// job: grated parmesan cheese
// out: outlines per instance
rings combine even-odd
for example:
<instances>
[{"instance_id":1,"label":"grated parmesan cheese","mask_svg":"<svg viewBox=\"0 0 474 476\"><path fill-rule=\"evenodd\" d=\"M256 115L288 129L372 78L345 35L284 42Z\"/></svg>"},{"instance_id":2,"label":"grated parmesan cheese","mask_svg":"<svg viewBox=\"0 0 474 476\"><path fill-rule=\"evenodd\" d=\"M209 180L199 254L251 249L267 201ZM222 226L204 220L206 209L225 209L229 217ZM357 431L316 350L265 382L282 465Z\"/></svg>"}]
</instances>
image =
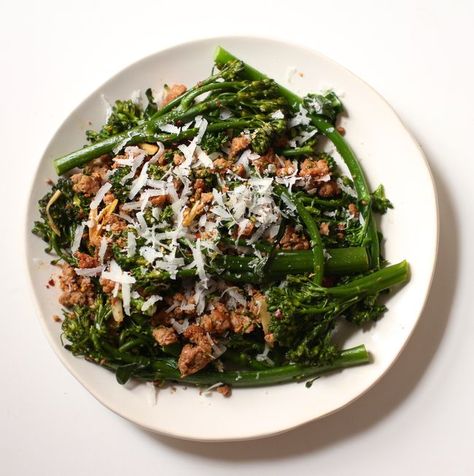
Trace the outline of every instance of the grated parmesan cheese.
<instances>
[{"instance_id":1,"label":"grated parmesan cheese","mask_svg":"<svg viewBox=\"0 0 474 476\"><path fill-rule=\"evenodd\" d=\"M73 242L71 246L71 253L74 254L79 249L82 238L86 224L87 223L83 222L77 226L75 232Z\"/></svg>"},{"instance_id":2,"label":"grated parmesan cheese","mask_svg":"<svg viewBox=\"0 0 474 476\"><path fill-rule=\"evenodd\" d=\"M162 297L158 295L153 295L144 302L141 308L141 310L145 312L146 311L150 309L155 303L163 299L162 298Z\"/></svg>"},{"instance_id":3,"label":"grated parmesan cheese","mask_svg":"<svg viewBox=\"0 0 474 476\"><path fill-rule=\"evenodd\" d=\"M129 258L134 256L136 252L136 241L135 234L131 232L128 232L127 237L127 257L129 257Z\"/></svg>"},{"instance_id":4,"label":"grated parmesan cheese","mask_svg":"<svg viewBox=\"0 0 474 476\"><path fill-rule=\"evenodd\" d=\"M104 266L97 266L99 267L89 268L74 268L75 272L78 276L87 277L93 277L97 276L104 270Z\"/></svg>"},{"instance_id":5,"label":"grated parmesan cheese","mask_svg":"<svg viewBox=\"0 0 474 476\"><path fill-rule=\"evenodd\" d=\"M108 182L105 183L105 184L101 186L93 200L91 201L90 205L90 209L97 209L100 204L107 193L111 188L112 184Z\"/></svg>"},{"instance_id":6,"label":"grated parmesan cheese","mask_svg":"<svg viewBox=\"0 0 474 476\"><path fill-rule=\"evenodd\" d=\"M99 260L102 265L104 262L105 252L106 254L108 244L107 239L104 235L101 239L98 255Z\"/></svg>"}]
</instances>

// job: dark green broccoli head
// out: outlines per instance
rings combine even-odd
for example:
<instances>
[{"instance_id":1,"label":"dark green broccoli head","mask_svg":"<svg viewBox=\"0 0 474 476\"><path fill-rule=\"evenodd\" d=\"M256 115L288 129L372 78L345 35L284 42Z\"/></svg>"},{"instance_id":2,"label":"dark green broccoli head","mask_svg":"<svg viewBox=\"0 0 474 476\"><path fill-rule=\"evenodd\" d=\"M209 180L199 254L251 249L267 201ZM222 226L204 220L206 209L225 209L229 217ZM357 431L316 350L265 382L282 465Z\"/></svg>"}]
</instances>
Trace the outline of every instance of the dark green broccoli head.
<instances>
[{"instance_id":1,"label":"dark green broccoli head","mask_svg":"<svg viewBox=\"0 0 474 476\"><path fill-rule=\"evenodd\" d=\"M384 187L381 183L371 195L372 197L372 209L376 212L381 214L385 214L389 208L393 210L393 206L389 199L386 198L385 193Z\"/></svg>"},{"instance_id":2,"label":"dark green broccoli head","mask_svg":"<svg viewBox=\"0 0 474 476\"><path fill-rule=\"evenodd\" d=\"M320 115L326 117L330 122L334 124L338 114L343 111L343 106L338 96L333 91L329 91L323 94L309 94L303 98L303 102L304 106L310 113Z\"/></svg>"},{"instance_id":3,"label":"dark green broccoli head","mask_svg":"<svg viewBox=\"0 0 474 476\"><path fill-rule=\"evenodd\" d=\"M117 100L112 108L112 111L105 125L98 132L91 130L86 131L87 140L92 143L95 143L108 138L117 134L131 129L139 124L143 120L144 115L142 107L131 100Z\"/></svg>"},{"instance_id":4,"label":"dark green broccoli head","mask_svg":"<svg viewBox=\"0 0 474 476\"><path fill-rule=\"evenodd\" d=\"M122 203L127 202L133 180L133 177L125 178L131 171L131 166L125 166L115 170L113 175L109 179L112 186L111 190L115 197Z\"/></svg>"}]
</instances>

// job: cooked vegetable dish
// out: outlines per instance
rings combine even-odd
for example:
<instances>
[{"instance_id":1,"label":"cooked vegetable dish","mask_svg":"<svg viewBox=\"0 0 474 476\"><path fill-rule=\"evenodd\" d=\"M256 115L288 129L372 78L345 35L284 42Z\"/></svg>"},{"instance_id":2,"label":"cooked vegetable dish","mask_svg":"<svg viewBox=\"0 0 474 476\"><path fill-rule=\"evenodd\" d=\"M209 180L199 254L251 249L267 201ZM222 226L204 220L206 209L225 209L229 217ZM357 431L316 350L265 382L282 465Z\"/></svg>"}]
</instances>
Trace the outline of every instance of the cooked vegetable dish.
<instances>
[{"instance_id":1,"label":"cooked vegetable dish","mask_svg":"<svg viewBox=\"0 0 474 476\"><path fill-rule=\"evenodd\" d=\"M120 384L132 378L158 383L173 382L217 388L223 395L230 395L230 387L266 385L298 380L310 381L320 374L370 362L370 356L364 345L342 350L333 336L340 325L366 326L380 318L386 310L378 296L409 279L408 263L389 265L380 257L381 236L373 216L392 207L381 186L371 193L357 158L343 137L345 130L336 124L343 107L337 95L331 91L299 97L219 47L211 76L188 89L182 84L167 85L159 101L150 88L143 99L117 100L109 110L107 122L99 131L87 131L88 145L53 161L59 178L39 203L40 218L32 230L48 244L47 251L55 255L53 263L61 268L59 300L64 309L62 328L64 346L74 354L114 371ZM328 152L324 142L332 143L338 154ZM338 160L344 161L349 175L342 174Z\"/></svg>"}]
</instances>

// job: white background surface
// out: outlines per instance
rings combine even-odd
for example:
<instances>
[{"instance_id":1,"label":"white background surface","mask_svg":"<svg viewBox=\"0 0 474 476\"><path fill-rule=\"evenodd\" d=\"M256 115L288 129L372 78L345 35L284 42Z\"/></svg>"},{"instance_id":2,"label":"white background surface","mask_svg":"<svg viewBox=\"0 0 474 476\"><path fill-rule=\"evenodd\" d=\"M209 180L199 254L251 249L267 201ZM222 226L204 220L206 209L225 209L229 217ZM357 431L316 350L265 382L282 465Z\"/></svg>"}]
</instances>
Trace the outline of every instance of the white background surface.
<instances>
[{"instance_id":1,"label":"white background surface","mask_svg":"<svg viewBox=\"0 0 474 476\"><path fill-rule=\"evenodd\" d=\"M317 474L321 475L474 474L473 446L474 438L474 322L472 309L473 273L473 197L474 61L472 56L474 11L473 1L430 2L426 1L315 1L163 2L156 1L9 2L0 7L1 96L0 133L3 142L0 198L2 205L0 287L2 310L0 316L0 475L126 475L142 473L173 474ZM430 299L414 335L399 360L377 386L351 406L334 415L278 437L247 443L203 444L178 441L146 433L103 408L63 368L43 337L28 294L22 268L24 207L32 172L45 146L60 123L82 99L114 73L143 56L176 43L202 37L228 34L247 34L276 37L315 48L352 70L386 97L424 148L435 176L439 196L441 219L440 255ZM412 231L423 241L423 230ZM416 201L416 189L407 191Z\"/></svg>"}]
</instances>

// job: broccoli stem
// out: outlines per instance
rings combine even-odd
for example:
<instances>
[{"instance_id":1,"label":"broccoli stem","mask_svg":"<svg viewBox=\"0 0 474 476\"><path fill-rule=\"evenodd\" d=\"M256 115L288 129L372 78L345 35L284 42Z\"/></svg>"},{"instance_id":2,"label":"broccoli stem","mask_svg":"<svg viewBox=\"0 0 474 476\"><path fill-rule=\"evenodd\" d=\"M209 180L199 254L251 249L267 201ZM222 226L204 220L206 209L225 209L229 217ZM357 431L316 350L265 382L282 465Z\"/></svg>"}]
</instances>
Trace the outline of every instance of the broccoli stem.
<instances>
[{"instance_id":1,"label":"broccoli stem","mask_svg":"<svg viewBox=\"0 0 474 476\"><path fill-rule=\"evenodd\" d=\"M330 288L324 288L324 293L329 296L347 298L363 295L372 295L398 284L404 283L409 279L410 271L408 262L404 260L399 263L378 270L373 273L353 281L345 285L337 286Z\"/></svg>"},{"instance_id":2,"label":"broccoli stem","mask_svg":"<svg viewBox=\"0 0 474 476\"><path fill-rule=\"evenodd\" d=\"M140 128L136 128L109 138L63 156L54 160L54 166L59 176L76 167L80 167L101 155L109 153L122 144L132 145L142 142L162 142L167 144L193 138L198 132L198 128L189 129L178 134L158 134L141 126ZM212 132L216 132L229 129L244 129L253 125L253 119L229 119L231 120L219 121L209 124L206 130Z\"/></svg>"},{"instance_id":3,"label":"broccoli stem","mask_svg":"<svg viewBox=\"0 0 474 476\"><path fill-rule=\"evenodd\" d=\"M363 344L349 349L343 350L333 362L329 364L317 366L293 364L261 370L250 370L215 372L209 371L202 371L184 378L180 376L179 372L173 365L171 359L157 359L151 362L142 370L138 369L131 375L141 380L150 381L174 381L188 385L209 386L218 383L229 384L235 387L256 387L305 380L330 372L368 363L370 362L370 355ZM125 362L135 362L140 365L146 364L142 358L116 353ZM119 368L117 364L110 362L104 365L113 370Z\"/></svg>"},{"instance_id":4,"label":"broccoli stem","mask_svg":"<svg viewBox=\"0 0 474 476\"><path fill-rule=\"evenodd\" d=\"M367 224L366 238L370 246L370 262L372 268L380 268L380 247L377 229L371 208L371 200L370 191L364 174L355 154L343 137L334 127L330 122L326 121L323 117L315 115L311 115L311 120L314 126L327 137L334 145L346 164L352 176L354 182L354 186L358 195L359 206ZM221 67L225 66L229 62L239 60L233 55L220 46L216 50L214 57L216 64ZM241 73L245 78L253 80L261 80L267 78L267 76L246 63L243 63L243 69ZM278 84L280 94L284 97L293 108L295 108L302 103L302 99L291 91Z\"/></svg>"},{"instance_id":5,"label":"broccoli stem","mask_svg":"<svg viewBox=\"0 0 474 476\"><path fill-rule=\"evenodd\" d=\"M359 278L347 284L328 288L321 287L314 290L314 294L320 293L320 294L337 299L337 307L343 309L348 304L352 305L369 295L375 295L395 285L402 284L406 282L409 278L409 265L405 260L400 263L383 268L361 278ZM314 315L327 313L328 308L326 303L322 306L306 305L300 301L301 309L297 310L297 314L304 315Z\"/></svg>"},{"instance_id":6,"label":"broccoli stem","mask_svg":"<svg viewBox=\"0 0 474 476\"><path fill-rule=\"evenodd\" d=\"M355 247L351 248L336 248L328 250L329 256L325 263L325 269L328 275L335 275L340 276L361 273L368 270L368 258L366 249L363 247ZM312 250L304 250L302 251L280 251L276 253L273 259L268 265L266 277L276 280L288 274L299 274L308 273L313 271L312 257ZM229 255L220 257L216 261L216 268L221 266L227 271L236 274L241 272L247 273L252 271L252 262L255 263L255 258L251 256L236 256Z\"/></svg>"},{"instance_id":7,"label":"broccoli stem","mask_svg":"<svg viewBox=\"0 0 474 476\"><path fill-rule=\"evenodd\" d=\"M283 195L294 205L299 216L306 228L310 239L313 262L314 280L315 284L322 284L324 273L324 257L323 246L318 226L313 218L306 208L302 201L295 195L290 192L284 187L279 186L275 188L275 192L281 196Z\"/></svg>"},{"instance_id":8,"label":"broccoli stem","mask_svg":"<svg viewBox=\"0 0 474 476\"><path fill-rule=\"evenodd\" d=\"M238 90L246 86L246 82L241 82L234 81L232 82L220 82L207 84L203 86L197 88L189 94L181 101L180 106L183 110L187 109L192 103L196 98L202 94L213 91Z\"/></svg>"},{"instance_id":9,"label":"broccoli stem","mask_svg":"<svg viewBox=\"0 0 474 476\"><path fill-rule=\"evenodd\" d=\"M222 279L237 283L260 283L262 279L255 270L255 258L250 256L237 256L226 255L216 258L209 270L210 274L218 275ZM329 275L338 276L360 273L367 271L369 266L367 252L364 247L353 247L351 248L338 248L330 249L325 269ZM277 280L289 274L297 274L313 272L312 255L312 250L296 251L278 251L269 265L264 278L268 281ZM166 282L172 279L169 272L161 270L149 272L145 278L151 282ZM182 269L177 272L177 278L190 278L196 275L196 269Z\"/></svg>"},{"instance_id":10,"label":"broccoli stem","mask_svg":"<svg viewBox=\"0 0 474 476\"><path fill-rule=\"evenodd\" d=\"M306 205L315 207L313 206L317 205L319 207L334 209L344 205L345 203L345 198L335 199L323 199L316 197L308 195L298 193L300 200Z\"/></svg>"},{"instance_id":11,"label":"broccoli stem","mask_svg":"<svg viewBox=\"0 0 474 476\"><path fill-rule=\"evenodd\" d=\"M301 146L303 147L293 148L283 149L279 151L278 150L279 155L282 155L286 157L297 157L305 155L312 155L314 152L314 147L310 146Z\"/></svg>"}]
</instances>

